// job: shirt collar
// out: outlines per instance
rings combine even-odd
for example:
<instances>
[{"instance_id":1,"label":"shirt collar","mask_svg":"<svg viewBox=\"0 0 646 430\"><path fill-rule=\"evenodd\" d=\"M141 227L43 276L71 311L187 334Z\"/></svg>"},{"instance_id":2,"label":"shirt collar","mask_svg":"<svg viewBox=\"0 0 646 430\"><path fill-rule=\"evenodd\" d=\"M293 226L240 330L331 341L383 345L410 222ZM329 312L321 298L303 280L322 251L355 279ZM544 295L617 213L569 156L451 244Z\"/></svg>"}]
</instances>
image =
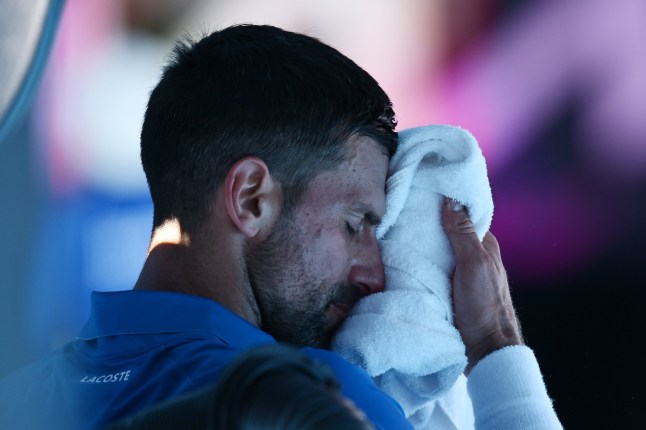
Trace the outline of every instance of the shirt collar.
<instances>
[{"instance_id":1,"label":"shirt collar","mask_svg":"<svg viewBox=\"0 0 646 430\"><path fill-rule=\"evenodd\" d=\"M86 340L115 335L192 332L206 332L215 335L231 347L244 349L262 343L275 342L272 337L230 311L215 301L191 295L162 291L129 290L114 292L93 292L91 298L91 316L77 338Z\"/></svg>"}]
</instances>

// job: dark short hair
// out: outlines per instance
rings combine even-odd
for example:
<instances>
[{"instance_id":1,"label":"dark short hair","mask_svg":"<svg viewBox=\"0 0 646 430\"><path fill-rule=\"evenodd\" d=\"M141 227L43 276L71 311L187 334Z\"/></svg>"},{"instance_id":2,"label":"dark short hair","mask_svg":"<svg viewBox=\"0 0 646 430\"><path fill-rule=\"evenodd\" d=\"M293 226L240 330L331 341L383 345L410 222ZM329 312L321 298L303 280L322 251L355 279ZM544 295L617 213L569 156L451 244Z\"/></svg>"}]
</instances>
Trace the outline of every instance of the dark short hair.
<instances>
[{"instance_id":1,"label":"dark short hair","mask_svg":"<svg viewBox=\"0 0 646 430\"><path fill-rule=\"evenodd\" d=\"M158 84L151 93L141 133L141 156L154 206L154 228L170 218L177 218L186 231L196 231L211 208L212 195L234 163L246 156L257 156L267 164L270 172L282 185L285 207L293 207L316 174L335 168L344 160L347 139L356 136L367 136L378 142L389 156L395 151L397 143L396 122L390 99L372 77L344 55L314 38L269 26L237 25L213 33L196 42L189 39L178 42Z\"/></svg>"}]
</instances>

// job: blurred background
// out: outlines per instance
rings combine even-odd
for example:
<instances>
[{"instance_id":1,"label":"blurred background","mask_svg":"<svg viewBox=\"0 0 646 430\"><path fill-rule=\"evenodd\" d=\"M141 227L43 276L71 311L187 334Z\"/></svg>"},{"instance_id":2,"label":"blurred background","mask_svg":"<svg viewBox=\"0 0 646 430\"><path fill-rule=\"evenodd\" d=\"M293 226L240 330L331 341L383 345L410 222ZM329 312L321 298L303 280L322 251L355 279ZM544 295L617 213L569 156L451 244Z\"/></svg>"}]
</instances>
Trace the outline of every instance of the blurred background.
<instances>
[{"instance_id":1,"label":"blurred background","mask_svg":"<svg viewBox=\"0 0 646 430\"><path fill-rule=\"evenodd\" d=\"M566 428L637 428L637 407L646 405L642 386L646 372L643 367L646 245L646 0L372 0L93 0L67 0L45 73L29 113L0 145L0 377L75 337L89 313L89 291L131 289L145 258L152 219L152 209L138 155L139 132L147 97L156 82L174 40L187 33L197 37L237 22L266 23L313 35L343 52L374 76L393 99L400 129L433 123L447 123L469 128L478 139L487 159L496 207L492 232L498 237L528 344L535 349L556 408Z\"/></svg>"}]
</instances>

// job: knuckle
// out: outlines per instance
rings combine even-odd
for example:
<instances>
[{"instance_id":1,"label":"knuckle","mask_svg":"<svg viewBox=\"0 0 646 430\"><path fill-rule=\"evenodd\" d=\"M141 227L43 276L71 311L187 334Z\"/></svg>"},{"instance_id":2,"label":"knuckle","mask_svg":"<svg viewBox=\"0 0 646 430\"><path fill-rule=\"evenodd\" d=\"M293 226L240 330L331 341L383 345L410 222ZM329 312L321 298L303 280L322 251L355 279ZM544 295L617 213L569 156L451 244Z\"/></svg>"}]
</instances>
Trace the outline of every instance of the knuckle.
<instances>
[{"instance_id":1,"label":"knuckle","mask_svg":"<svg viewBox=\"0 0 646 430\"><path fill-rule=\"evenodd\" d=\"M489 255L483 250L479 249L474 252L473 253L471 257L472 261L472 264L476 265L480 267L484 267L489 265L490 261Z\"/></svg>"}]
</instances>

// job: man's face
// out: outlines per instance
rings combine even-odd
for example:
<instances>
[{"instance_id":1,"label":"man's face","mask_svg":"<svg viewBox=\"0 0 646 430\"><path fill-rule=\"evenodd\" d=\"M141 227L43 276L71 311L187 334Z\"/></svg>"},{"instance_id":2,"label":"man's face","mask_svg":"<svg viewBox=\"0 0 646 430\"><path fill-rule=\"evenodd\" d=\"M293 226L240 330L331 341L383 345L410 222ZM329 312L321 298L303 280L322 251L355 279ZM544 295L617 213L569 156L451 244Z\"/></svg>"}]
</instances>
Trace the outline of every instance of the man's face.
<instances>
[{"instance_id":1,"label":"man's face","mask_svg":"<svg viewBox=\"0 0 646 430\"><path fill-rule=\"evenodd\" d=\"M302 346L328 348L332 337L356 302L362 297L384 289L384 270L374 230L385 209L385 187L388 159L372 139L361 137L349 143L347 158L336 170L322 173L313 179L296 208L289 214L283 215L269 237L247 253L247 266L250 282L260 310L263 329L279 340Z\"/></svg>"}]
</instances>

